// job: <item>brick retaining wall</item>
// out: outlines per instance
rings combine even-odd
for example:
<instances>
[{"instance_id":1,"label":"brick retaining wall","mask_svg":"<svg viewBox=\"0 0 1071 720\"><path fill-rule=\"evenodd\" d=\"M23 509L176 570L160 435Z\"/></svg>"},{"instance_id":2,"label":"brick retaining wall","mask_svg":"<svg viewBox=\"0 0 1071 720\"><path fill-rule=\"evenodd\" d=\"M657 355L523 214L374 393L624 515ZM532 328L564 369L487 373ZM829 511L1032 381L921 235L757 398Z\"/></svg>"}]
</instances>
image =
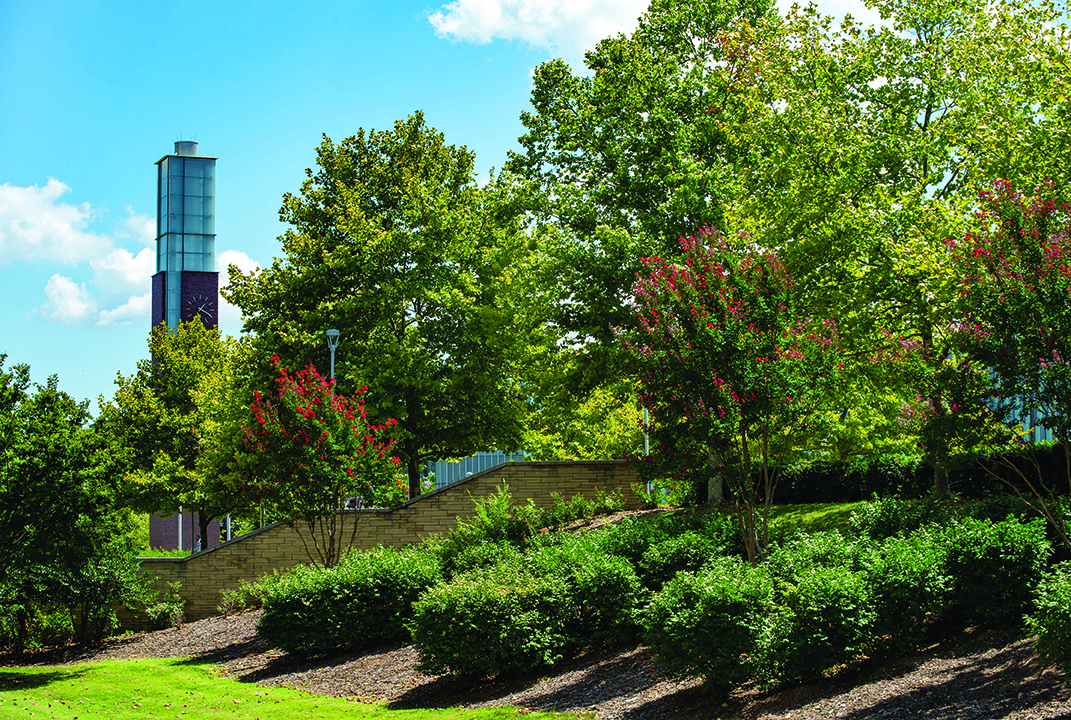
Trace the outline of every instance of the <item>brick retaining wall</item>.
<instances>
[{"instance_id":1,"label":"brick retaining wall","mask_svg":"<svg viewBox=\"0 0 1071 720\"><path fill-rule=\"evenodd\" d=\"M507 484L514 502L521 503L531 498L538 507L549 507L552 493L559 492L568 499L580 493L591 500L599 489L607 493L621 491L627 508L639 507L631 486L638 481L635 468L622 461L590 461L586 462L508 462L473 475L464 480L423 495L394 511L378 510L360 510L360 525L354 547L366 550L380 544L397 547L435 533L444 533L456 527L456 517L471 515L474 505L470 497L489 496L500 484ZM169 582L180 582L187 620L198 620L216 613L221 590L237 588L240 580L251 581L276 569L286 569L309 560L297 532L285 525L275 523L188 558L145 558L140 561L142 568L156 576L155 589L166 590ZM124 629L139 629L146 625L145 615L120 612L120 618Z\"/></svg>"}]
</instances>

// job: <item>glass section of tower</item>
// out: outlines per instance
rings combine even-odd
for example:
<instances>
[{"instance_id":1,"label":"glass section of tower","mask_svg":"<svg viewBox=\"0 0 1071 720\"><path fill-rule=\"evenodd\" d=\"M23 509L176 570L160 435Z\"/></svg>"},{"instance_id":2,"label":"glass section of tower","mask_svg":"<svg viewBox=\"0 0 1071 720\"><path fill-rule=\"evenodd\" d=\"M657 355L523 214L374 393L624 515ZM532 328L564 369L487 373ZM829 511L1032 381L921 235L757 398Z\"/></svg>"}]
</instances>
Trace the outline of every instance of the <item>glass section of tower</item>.
<instances>
[{"instance_id":1,"label":"glass section of tower","mask_svg":"<svg viewBox=\"0 0 1071 720\"><path fill-rule=\"evenodd\" d=\"M166 271L165 319L168 327L177 327L180 319L181 289L181 271L188 270L211 272L215 270L214 251L215 247L214 200L215 158L170 155L158 162L157 263L157 272Z\"/></svg>"}]
</instances>

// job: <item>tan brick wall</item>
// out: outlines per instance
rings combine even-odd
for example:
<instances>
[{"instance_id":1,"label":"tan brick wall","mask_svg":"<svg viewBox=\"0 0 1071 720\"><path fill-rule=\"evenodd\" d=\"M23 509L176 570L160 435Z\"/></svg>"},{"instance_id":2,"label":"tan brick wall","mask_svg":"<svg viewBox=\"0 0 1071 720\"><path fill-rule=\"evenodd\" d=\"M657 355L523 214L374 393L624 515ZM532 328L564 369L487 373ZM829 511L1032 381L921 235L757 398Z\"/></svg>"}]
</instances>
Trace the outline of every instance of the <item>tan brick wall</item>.
<instances>
[{"instance_id":1,"label":"tan brick wall","mask_svg":"<svg viewBox=\"0 0 1071 720\"><path fill-rule=\"evenodd\" d=\"M552 493L558 492L568 499L580 493L591 500L599 490L609 493L621 490L627 507L634 508L639 504L630 486L638 481L635 469L622 461L591 461L587 462L521 462L505 463L471 476L462 481L424 495L394 511L359 511L360 527L353 547L368 549L380 544L397 547L435 533L444 533L455 528L458 516L470 516L475 506L470 498L490 495L500 484L507 484L515 504L531 499L539 507L549 507ZM169 582L180 581L187 620L196 620L215 614L221 590L238 588L240 580L251 581L277 569L286 569L309 560L297 532L277 522L189 558L147 558L141 560L142 568L156 576L155 588L165 591ZM123 628L141 628L147 620L127 612L119 612Z\"/></svg>"}]
</instances>

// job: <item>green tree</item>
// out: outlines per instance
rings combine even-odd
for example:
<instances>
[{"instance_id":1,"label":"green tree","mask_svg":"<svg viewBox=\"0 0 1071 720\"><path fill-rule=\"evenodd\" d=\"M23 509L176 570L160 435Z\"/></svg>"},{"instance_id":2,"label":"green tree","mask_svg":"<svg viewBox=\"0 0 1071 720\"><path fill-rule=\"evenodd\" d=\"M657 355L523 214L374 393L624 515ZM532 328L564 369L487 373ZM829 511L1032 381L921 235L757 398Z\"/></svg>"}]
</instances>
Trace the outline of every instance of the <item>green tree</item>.
<instances>
[{"instance_id":1,"label":"green tree","mask_svg":"<svg viewBox=\"0 0 1071 720\"><path fill-rule=\"evenodd\" d=\"M403 503L405 486L397 472L398 459L392 456L392 442L376 439L397 424L392 418L380 426L369 423L361 390L350 398L334 393L334 383L322 377L312 366L291 375L274 357L272 365L278 369L277 392L265 395L255 391L252 405L253 421L245 431L243 466L251 473L250 491L269 503L299 535L310 561L323 567L334 567L353 543L359 528L358 497L363 508L395 508Z\"/></svg>"},{"instance_id":2,"label":"green tree","mask_svg":"<svg viewBox=\"0 0 1071 720\"><path fill-rule=\"evenodd\" d=\"M575 73L560 59L538 66L531 97L532 111L523 113L522 152L511 154L507 167L536 182L542 193L535 207L536 217L557 229L546 237L545 285L557 289L552 322L562 338L557 350L576 359L559 363L563 382L582 397L604 382L613 383L622 375L620 351L613 328L630 326L634 318L627 298L644 256L675 256L677 239L707 224L726 231L725 212L733 200L740 165L749 157L726 128L726 117L744 123L747 108L732 92L736 74L746 65L722 40L724 34L770 21L773 4L765 0L654 0L632 35L605 39L585 57L589 73Z\"/></svg>"},{"instance_id":3,"label":"green tree","mask_svg":"<svg viewBox=\"0 0 1071 720\"><path fill-rule=\"evenodd\" d=\"M1049 4L1010 0L987 3L976 0L878 0L872 4L887 22L884 27L866 28L848 18L839 27L811 7L791 10L783 23L749 39L741 53L748 63L733 90L749 109L745 121L726 128L737 144L749 148L751 162L740 166L740 192L728 214L734 227L748 230L761 245L776 249L818 311L836 318L848 349L862 356L876 352L891 339L918 340L930 366L927 402L934 425L949 426L947 392L938 381L946 364L957 364L950 330L957 281L946 260L944 239L967 231L975 195L994 177L1032 180L1067 175L1062 162L1069 139L1065 96L1068 85L1068 42L1056 9ZM934 456L936 491L947 496L947 455ZM921 388L902 386L899 391L908 401Z\"/></svg>"},{"instance_id":4,"label":"green tree","mask_svg":"<svg viewBox=\"0 0 1071 720\"><path fill-rule=\"evenodd\" d=\"M335 371L341 393L369 386L368 409L378 422L396 417L396 449L406 462L410 498L420 494L420 466L423 462L468 455L479 449L513 449L519 444L524 414L518 368L528 351L523 330L533 322L518 306L518 288L529 281L530 240L522 230L524 190L500 176L479 187L473 171L474 155L465 148L446 144L442 134L427 126L419 111L388 131L363 131L336 144L326 136L317 151L317 165L296 195L285 194L279 217L292 226L282 238L284 256L267 269L244 275L232 269L232 282L225 295L244 311L246 329L268 354L277 353L286 367L324 366L324 331L332 327L342 331Z\"/></svg>"},{"instance_id":5,"label":"green tree","mask_svg":"<svg viewBox=\"0 0 1071 720\"><path fill-rule=\"evenodd\" d=\"M38 608L60 605L81 608L79 635L83 642L98 637L114 618L113 603L144 600L145 585L138 571L130 538L131 518L129 510L119 509L114 484L105 469L110 449L103 436L88 426L87 402L78 402L59 389L56 376L30 390L29 367L16 364L9 373L2 370L4 355L0 355L0 518L0 607L15 624L14 649L20 652L29 634L28 622Z\"/></svg>"},{"instance_id":6,"label":"green tree","mask_svg":"<svg viewBox=\"0 0 1071 720\"><path fill-rule=\"evenodd\" d=\"M207 544L209 522L247 507L250 501L241 488L245 480L235 460L250 413L249 406L252 399L244 346L230 338L222 338L216 328L205 328L197 317L172 331L162 325L155 327L149 339L150 359L142 360L131 377L117 376L117 389L111 402L102 403L99 423L117 448L116 469L124 478L124 491L133 506L147 512L191 511L198 514L200 535Z\"/></svg>"},{"instance_id":7,"label":"green tree","mask_svg":"<svg viewBox=\"0 0 1071 720\"><path fill-rule=\"evenodd\" d=\"M749 561L756 563L768 543L768 517L776 484L776 463L790 460L801 451L796 436L802 430L807 437L812 416L827 408L840 379L841 360L835 323L805 315L792 281L774 253L730 244L714 230L680 241L683 254L678 263L655 257L647 260L648 272L637 279L634 294L640 328L625 336L641 386L641 398L652 414L657 459L684 473L692 472L701 480L713 475L716 486L724 479L730 484Z\"/></svg>"}]
</instances>

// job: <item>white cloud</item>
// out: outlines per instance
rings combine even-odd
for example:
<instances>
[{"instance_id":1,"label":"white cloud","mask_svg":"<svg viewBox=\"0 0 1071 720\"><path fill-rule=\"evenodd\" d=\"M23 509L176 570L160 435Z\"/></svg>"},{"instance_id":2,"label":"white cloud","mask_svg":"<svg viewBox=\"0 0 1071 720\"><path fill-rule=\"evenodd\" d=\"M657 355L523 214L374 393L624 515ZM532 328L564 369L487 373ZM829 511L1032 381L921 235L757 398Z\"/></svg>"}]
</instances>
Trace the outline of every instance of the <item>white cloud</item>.
<instances>
[{"instance_id":1,"label":"white cloud","mask_svg":"<svg viewBox=\"0 0 1071 720\"><path fill-rule=\"evenodd\" d=\"M648 4L648 0L454 0L428 16L439 37L483 44L495 39L522 40L534 46L552 49L574 64L581 60L585 51L593 48L602 39L622 33L631 33Z\"/></svg>"},{"instance_id":2,"label":"white cloud","mask_svg":"<svg viewBox=\"0 0 1071 720\"><path fill-rule=\"evenodd\" d=\"M125 249L114 249L105 256L90 261L89 265L93 274L93 284L109 295L129 295L146 289L156 268L156 256L155 249L143 248L135 255Z\"/></svg>"},{"instance_id":3,"label":"white cloud","mask_svg":"<svg viewBox=\"0 0 1071 720\"><path fill-rule=\"evenodd\" d=\"M151 313L151 292L142 295L132 296L123 304L114 309L100 311L97 322L97 326L119 326L128 324L132 321L141 321L148 327Z\"/></svg>"},{"instance_id":4,"label":"white cloud","mask_svg":"<svg viewBox=\"0 0 1071 720\"><path fill-rule=\"evenodd\" d=\"M44 290L46 297L46 302L33 310L45 319L67 324L77 323L87 319L96 313L96 303L91 297L84 283L78 284L68 277L57 274L53 274L46 283Z\"/></svg>"},{"instance_id":5,"label":"white cloud","mask_svg":"<svg viewBox=\"0 0 1071 720\"><path fill-rule=\"evenodd\" d=\"M156 219L148 215L136 213L130 204L126 205L127 216L123 222L123 237L132 236L142 243L154 248L157 228Z\"/></svg>"},{"instance_id":6,"label":"white cloud","mask_svg":"<svg viewBox=\"0 0 1071 720\"><path fill-rule=\"evenodd\" d=\"M217 261L217 267L220 271L220 288L227 287L230 282L229 266L234 265L245 274L261 268L260 264L241 251L228 250L219 254ZM238 308L227 301L221 295L219 301L219 325L222 333L235 336L241 333L242 326L242 317L241 312Z\"/></svg>"},{"instance_id":7,"label":"white cloud","mask_svg":"<svg viewBox=\"0 0 1071 720\"><path fill-rule=\"evenodd\" d=\"M109 237L85 231L95 212L89 204L70 205L57 200L71 188L51 177L43 188L36 185L28 187L13 186L7 183L0 185L0 266L16 260L48 260L66 264L73 264L94 258L108 251L113 246Z\"/></svg>"}]
</instances>

